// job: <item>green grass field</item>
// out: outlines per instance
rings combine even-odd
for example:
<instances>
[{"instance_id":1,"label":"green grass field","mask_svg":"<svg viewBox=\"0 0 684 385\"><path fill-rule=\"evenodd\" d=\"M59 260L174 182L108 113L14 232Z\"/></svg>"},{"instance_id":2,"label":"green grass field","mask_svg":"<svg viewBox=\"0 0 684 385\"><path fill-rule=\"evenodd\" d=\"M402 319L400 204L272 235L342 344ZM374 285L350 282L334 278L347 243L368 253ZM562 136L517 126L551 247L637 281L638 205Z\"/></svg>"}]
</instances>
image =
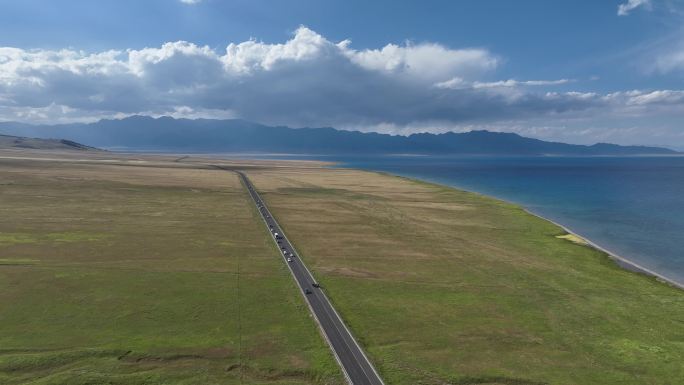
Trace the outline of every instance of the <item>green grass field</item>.
<instances>
[{"instance_id":1,"label":"green grass field","mask_svg":"<svg viewBox=\"0 0 684 385\"><path fill-rule=\"evenodd\" d=\"M0 384L343 384L340 372L237 177L231 172L201 169L204 160L188 159L181 164L166 157L147 162L127 158L121 165L80 162L72 156L72 164L0 158ZM453 189L381 174L349 170L294 166L275 168L273 163L253 162L247 173L389 385L544 384L647 384L676 385L684 378L684 293L648 277L621 270L600 251L558 237L563 230L510 204Z\"/></svg>"},{"instance_id":2,"label":"green grass field","mask_svg":"<svg viewBox=\"0 0 684 385\"><path fill-rule=\"evenodd\" d=\"M339 369L314 324L301 297L237 177L228 171L59 163L0 159L0 370L0 384L343 384Z\"/></svg>"},{"instance_id":3,"label":"green grass field","mask_svg":"<svg viewBox=\"0 0 684 385\"><path fill-rule=\"evenodd\" d=\"M510 204L453 189L380 174L349 170L292 170L256 170L248 173L289 237L313 271L378 368L388 384L557 384L570 385L649 384L676 385L684 382L684 292L648 277L621 270L600 251L557 237L563 230Z\"/></svg>"}]
</instances>

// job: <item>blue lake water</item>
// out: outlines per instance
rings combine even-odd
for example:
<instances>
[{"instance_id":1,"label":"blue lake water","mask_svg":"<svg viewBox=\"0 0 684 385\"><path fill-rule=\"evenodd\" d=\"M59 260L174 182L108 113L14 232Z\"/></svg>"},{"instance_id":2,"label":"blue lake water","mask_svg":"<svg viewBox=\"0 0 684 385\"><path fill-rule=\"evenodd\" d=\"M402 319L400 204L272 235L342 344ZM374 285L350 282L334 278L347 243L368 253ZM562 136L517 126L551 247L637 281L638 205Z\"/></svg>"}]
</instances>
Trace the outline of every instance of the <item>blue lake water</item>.
<instances>
[{"instance_id":1,"label":"blue lake water","mask_svg":"<svg viewBox=\"0 0 684 385\"><path fill-rule=\"evenodd\" d=\"M611 251L678 282L684 282L684 157L455 157L425 156L374 156L370 157L350 156L316 156L309 158L339 162L339 166L381 171L438 183L485 194L522 205L533 212L555 221Z\"/></svg>"}]
</instances>

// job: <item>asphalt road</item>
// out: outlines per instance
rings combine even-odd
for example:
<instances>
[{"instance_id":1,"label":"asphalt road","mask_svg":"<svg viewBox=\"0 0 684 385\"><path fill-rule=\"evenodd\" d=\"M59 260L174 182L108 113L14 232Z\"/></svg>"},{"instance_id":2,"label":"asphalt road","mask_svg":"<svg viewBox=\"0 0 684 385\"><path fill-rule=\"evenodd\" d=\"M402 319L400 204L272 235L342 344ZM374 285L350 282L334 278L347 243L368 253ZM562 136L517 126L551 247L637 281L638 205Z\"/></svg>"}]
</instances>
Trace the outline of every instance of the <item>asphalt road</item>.
<instances>
[{"instance_id":1,"label":"asphalt road","mask_svg":"<svg viewBox=\"0 0 684 385\"><path fill-rule=\"evenodd\" d=\"M243 172L238 172L249 192L280 251L280 255L284 259L308 304L311 311L315 318L344 373L349 383L355 385L385 385L369 360L329 301L322 288L317 286L311 273L300 259L295 250L249 180Z\"/></svg>"}]
</instances>

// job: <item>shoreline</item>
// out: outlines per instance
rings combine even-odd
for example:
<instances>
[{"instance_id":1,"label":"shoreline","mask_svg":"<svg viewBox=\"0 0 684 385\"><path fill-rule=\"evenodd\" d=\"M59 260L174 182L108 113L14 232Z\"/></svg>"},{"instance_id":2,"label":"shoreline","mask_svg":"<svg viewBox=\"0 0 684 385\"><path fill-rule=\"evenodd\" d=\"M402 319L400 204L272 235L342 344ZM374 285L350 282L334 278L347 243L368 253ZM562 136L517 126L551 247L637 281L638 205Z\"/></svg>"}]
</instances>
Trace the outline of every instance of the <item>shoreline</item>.
<instances>
[{"instance_id":1,"label":"shoreline","mask_svg":"<svg viewBox=\"0 0 684 385\"><path fill-rule=\"evenodd\" d=\"M631 272L650 276L657 279L658 281L679 289L684 290L684 282L679 282L643 266L610 250L583 236L554 220L545 217L532 211L523 205L515 202L455 186L445 184L422 179L395 174L389 172L354 168L341 166L343 167L336 167L342 169L344 168L361 171L369 172L407 179L412 181L431 184L442 187L450 188L484 197L513 205L522 209L525 213L551 223L560 228L567 233L578 237L586 242L587 246L595 249L605 254L621 268Z\"/></svg>"},{"instance_id":2,"label":"shoreline","mask_svg":"<svg viewBox=\"0 0 684 385\"><path fill-rule=\"evenodd\" d=\"M586 242L586 246L591 247L605 254L621 268L632 272L651 276L661 282L680 289L684 291L684 282L680 282L673 278L668 277L620 255L600 245L594 241L572 230L566 226L556 221L534 212L522 204L464 188L460 186L446 184L417 177L400 175L385 171L350 167L345 166L344 162L336 161L273 159L258 159L260 158L248 159L240 158L240 155L245 155L249 156L249 154L238 154L235 158L224 158L220 156L215 158L225 160L246 160L250 161L254 160L295 162L310 162L319 163L316 167L326 168L347 169L368 172L395 177L401 178L416 182L430 184L442 187L449 188L477 195L519 207L526 213L553 224L567 233L579 238ZM174 155L179 156L183 154L139 153L129 153L121 151L112 151L107 153L113 155L117 154L133 156L148 155ZM187 157L193 157L202 161L202 157L197 154L184 154ZM209 156L204 160L214 159L211 155L217 154L203 154ZM103 153L99 152L93 154L97 155ZM46 159L35 159L38 160L48 160ZM105 160L110 162L114 160Z\"/></svg>"},{"instance_id":3,"label":"shoreline","mask_svg":"<svg viewBox=\"0 0 684 385\"><path fill-rule=\"evenodd\" d=\"M665 276L660 273L656 272L605 248L588 238L579 234L565 226L555 221L533 212L527 208L521 205L503 200L501 200L507 203L513 204L523 209L526 213L551 223L559 227L569 234L576 236L585 241L588 246L604 253L620 267L625 270L633 272L652 276L659 281L670 285L680 289L684 290L684 284ZM498 199L487 195L481 194L490 198Z\"/></svg>"}]
</instances>

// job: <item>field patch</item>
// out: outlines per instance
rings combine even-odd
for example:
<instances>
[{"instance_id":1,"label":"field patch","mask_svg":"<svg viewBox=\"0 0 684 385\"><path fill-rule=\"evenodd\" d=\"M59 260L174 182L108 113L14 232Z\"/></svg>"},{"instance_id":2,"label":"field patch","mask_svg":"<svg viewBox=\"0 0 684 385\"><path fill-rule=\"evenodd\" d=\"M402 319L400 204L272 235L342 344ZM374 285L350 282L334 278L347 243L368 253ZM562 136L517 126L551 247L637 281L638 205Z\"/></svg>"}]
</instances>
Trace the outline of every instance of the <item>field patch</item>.
<instances>
[{"instance_id":1,"label":"field patch","mask_svg":"<svg viewBox=\"0 0 684 385\"><path fill-rule=\"evenodd\" d=\"M0 186L0 199L3 203L0 219L0 384L249 384L343 384L341 373L308 313L302 299L237 177L231 171L126 165L0 161L0 180L9 180L13 183Z\"/></svg>"},{"instance_id":2,"label":"field patch","mask_svg":"<svg viewBox=\"0 0 684 385\"><path fill-rule=\"evenodd\" d=\"M5 246L9 246L19 244L26 244L48 242L88 242L101 241L107 238L109 234L103 233L93 233L77 231L75 232L38 233L0 233L0 247Z\"/></svg>"},{"instance_id":3,"label":"field patch","mask_svg":"<svg viewBox=\"0 0 684 385\"><path fill-rule=\"evenodd\" d=\"M298 169L278 170L259 169L247 173L299 252L388 384L516 384L537 385L674 384L684 377L684 322L684 293L649 277L622 270L602 252L578 243L570 236L556 237L564 230L509 203L445 187L382 174L343 169L311 170ZM326 191L318 194L296 194L294 186L306 186L307 191Z\"/></svg>"}]
</instances>

